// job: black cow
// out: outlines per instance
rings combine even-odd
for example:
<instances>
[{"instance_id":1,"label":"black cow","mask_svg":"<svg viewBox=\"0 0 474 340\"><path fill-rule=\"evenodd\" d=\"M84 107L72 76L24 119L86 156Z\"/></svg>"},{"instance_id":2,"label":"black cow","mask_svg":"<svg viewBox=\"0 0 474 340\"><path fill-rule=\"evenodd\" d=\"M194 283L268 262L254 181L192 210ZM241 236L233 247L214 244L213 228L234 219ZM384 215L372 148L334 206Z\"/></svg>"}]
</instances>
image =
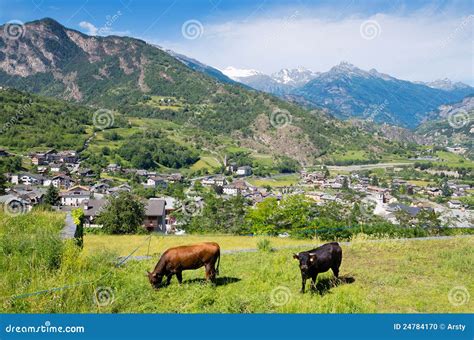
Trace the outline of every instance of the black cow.
<instances>
[{"instance_id":1,"label":"black cow","mask_svg":"<svg viewBox=\"0 0 474 340\"><path fill-rule=\"evenodd\" d=\"M308 278L312 278L311 288L315 289L316 279L318 274L328 271L331 268L336 278L338 278L339 270L342 260L342 250L337 242L332 242L321 246L312 250L298 253L292 256L299 261L302 278L302 287L301 292L305 293L305 283Z\"/></svg>"}]
</instances>

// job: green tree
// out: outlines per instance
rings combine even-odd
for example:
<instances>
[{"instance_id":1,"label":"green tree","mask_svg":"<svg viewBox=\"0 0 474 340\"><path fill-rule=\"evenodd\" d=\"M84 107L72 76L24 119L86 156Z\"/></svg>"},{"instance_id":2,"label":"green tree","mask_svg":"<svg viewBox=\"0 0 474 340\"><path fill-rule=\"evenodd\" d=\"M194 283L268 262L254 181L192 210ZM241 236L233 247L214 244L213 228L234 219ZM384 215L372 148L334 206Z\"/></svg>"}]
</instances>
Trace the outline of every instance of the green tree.
<instances>
[{"instance_id":1,"label":"green tree","mask_svg":"<svg viewBox=\"0 0 474 340\"><path fill-rule=\"evenodd\" d=\"M330 172L329 170L325 165L323 169L324 171L324 178L326 178L326 179L330 177Z\"/></svg>"},{"instance_id":2,"label":"green tree","mask_svg":"<svg viewBox=\"0 0 474 340\"><path fill-rule=\"evenodd\" d=\"M278 220L278 212L279 208L277 198L270 197L258 203L254 208L249 210L246 216L246 220L250 227L253 232L259 234L264 234L275 233L276 228Z\"/></svg>"},{"instance_id":3,"label":"green tree","mask_svg":"<svg viewBox=\"0 0 474 340\"><path fill-rule=\"evenodd\" d=\"M50 186L49 186L44 199L44 203L53 206L57 205L59 202L59 193L57 188L55 188L51 183Z\"/></svg>"},{"instance_id":4,"label":"green tree","mask_svg":"<svg viewBox=\"0 0 474 340\"><path fill-rule=\"evenodd\" d=\"M192 232L208 232L231 233L235 234L244 232L245 222L244 224L244 219L246 212L246 201L240 194L227 200L218 197L213 191L205 192L203 196L205 204L201 208L197 209L196 213L191 217L186 214L176 215L184 225L186 230Z\"/></svg>"},{"instance_id":5,"label":"green tree","mask_svg":"<svg viewBox=\"0 0 474 340\"><path fill-rule=\"evenodd\" d=\"M379 184L378 178L375 174L371 179L371 184L374 186L378 186Z\"/></svg>"},{"instance_id":6,"label":"green tree","mask_svg":"<svg viewBox=\"0 0 474 340\"><path fill-rule=\"evenodd\" d=\"M348 190L349 188L348 178L346 177L344 177L342 185L342 189L344 190Z\"/></svg>"},{"instance_id":7,"label":"green tree","mask_svg":"<svg viewBox=\"0 0 474 340\"><path fill-rule=\"evenodd\" d=\"M5 194L6 185L7 181L4 174L0 174L0 194Z\"/></svg>"},{"instance_id":8,"label":"green tree","mask_svg":"<svg viewBox=\"0 0 474 340\"><path fill-rule=\"evenodd\" d=\"M445 197L450 197L452 194L452 190L451 190L447 181L448 180L444 180L441 186L442 195Z\"/></svg>"},{"instance_id":9,"label":"green tree","mask_svg":"<svg viewBox=\"0 0 474 340\"><path fill-rule=\"evenodd\" d=\"M404 210L401 209L397 211L396 210L394 214L399 223L401 227L410 227L414 225L414 221L412 217L409 213Z\"/></svg>"},{"instance_id":10,"label":"green tree","mask_svg":"<svg viewBox=\"0 0 474 340\"><path fill-rule=\"evenodd\" d=\"M416 225L422 228L433 230L434 230L441 227L441 222L439 219L439 214L438 214L432 209L422 209L416 216L417 221Z\"/></svg>"},{"instance_id":11,"label":"green tree","mask_svg":"<svg viewBox=\"0 0 474 340\"><path fill-rule=\"evenodd\" d=\"M97 223L103 225L103 230L108 233L113 234L128 234L135 233L143 222L145 213L144 204L130 193L126 192L121 192L117 197L111 196L107 205L99 215L97 218Z\"/></svg>"}]
</instances>

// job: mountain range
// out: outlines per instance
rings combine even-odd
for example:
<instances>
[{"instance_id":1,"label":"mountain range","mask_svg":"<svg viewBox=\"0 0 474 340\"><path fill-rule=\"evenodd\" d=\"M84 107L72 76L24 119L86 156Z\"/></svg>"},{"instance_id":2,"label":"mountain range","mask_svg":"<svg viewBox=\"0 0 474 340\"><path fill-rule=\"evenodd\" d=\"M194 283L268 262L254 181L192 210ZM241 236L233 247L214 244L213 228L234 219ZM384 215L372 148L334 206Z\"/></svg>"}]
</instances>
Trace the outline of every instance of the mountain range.
<instances>
[{"instance_id":1,"label":"mountain range","mask_svg":"<svg viewBox=\"0 0 474 340\"><path fill-rule=\"evenodd\" d=\"M170 121L180 126L191 126L195 138L185 137L194 143L193 147L205 147L209 140L222 136L236 145L275 158L283 156L292 158L303 164L313 164L345 150L356 150L367 153L367 161L381 159L383 154L389 154L394 150L410 154L402 145L382 136L376 136L347 122L343 122L320 110L307 110L301 106L249 88L232 80L223 73L193 59L163 49L134 38L113 36L89 36L78 31L65 27L53 19L46 18L26 23L22 37L12 39L8 36L4 26L0 26L0 86L9 87L43 96L53 97L94 108L104 108L112 110L122 117L136 117ZM295 86L305 81L309 74L301 73L301 78L290 72L282 72L276 76L286 86ZM159 104L166 97L176 105L166 106ZM4 121L8 120L13 111L0 112ZM213 143L213 147L219 148L219 143Z\"/></svg>"},{"instance_id":2,"label":"mountain range","mask_svg":"<svg viewBox=\"0 0 474 340\"><path fill-rule=\"evenodd\" d=\"M311 108L327 108L335 117L343 119L356 118L368 120L380 123L387 123L413 129L427 119L428 114L441 105L460 101L466 96L474 94L474 88L461 82L453 83L448 79L438 80L430 83L414 82L401 80L373 69L366 71L346 62L342 62L326 72L317 73L304 68L300 68L291 70L285 69L271 75L266 75L255 70L249 75L243 70L239 71L234 68L228 68L221 71L234 80L259 90L277 95L286 99Z\"/></svg>"}]
</instances>

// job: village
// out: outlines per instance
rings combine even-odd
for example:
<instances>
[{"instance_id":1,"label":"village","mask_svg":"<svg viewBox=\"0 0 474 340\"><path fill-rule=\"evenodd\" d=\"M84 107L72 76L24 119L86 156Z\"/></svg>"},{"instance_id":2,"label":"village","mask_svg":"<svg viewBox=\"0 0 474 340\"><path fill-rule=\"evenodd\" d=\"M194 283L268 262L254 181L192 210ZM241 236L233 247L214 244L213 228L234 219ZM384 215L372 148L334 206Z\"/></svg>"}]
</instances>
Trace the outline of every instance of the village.
<instances>
[{"instance_id":1,"label":"village","mask_svg":"<svg viewBox=\"0 0 474 340\"><path fill-rule=\"evenodd\" d=\"M294 184L281 186L259 185L252 185L249 180L252 176L252 167L248 165L242 166L231 164L226 166L225 173L191 178L187 178L179 172L166 174L142 169L128 169L116 164L110 164L98 175L91 169L82 167L80 157L75 151L67 150L60 151L49 150L44 152L30 154L29 158L33 167L32 171L6 174L9 184L4 195L0 196L0 202L13 210L29 211L36 205L41 204L50 187L55 188L58 194L57 210L70 211L79 208L83 209L86 227L101 227L93 222L107 204L109 197L124 192L135 192L137 187L154 192L158 189L178 184L185 188L185 195L196 205L200 206L206 204L200 196L193 192L193 187L198 185L213 191L220 197L224 199L237 196L242 196L251 207L271 197L280 200L287 195L304 195L319 205L335 202L351 206L355 200L366 207L364 213L377 215L397 225L397 212L402 211L414 218L423 210L434 211L439 214L442 222L447 225L459 228L473 227L474 213L459 199L469 195L471 189L469 185L460 183L458 173L448 171L444 187L415 184L394 175L389 182L379 183L376 177L364 175L357 171L346 174L332 173L324 166L317 170L300 170ZM183 209L183 200L169 195L161 195L156 197L142 197L145 208L143 227L150 231L156 231L164 233L184 233L172 212ZM404 169L392 167L393 175ZM445 202L438 199L444 196L450 196ZM8 153L0 152L1 157L7 157ZM433 170L425 170L433 175Z\"/></svg>"}]
</instances>

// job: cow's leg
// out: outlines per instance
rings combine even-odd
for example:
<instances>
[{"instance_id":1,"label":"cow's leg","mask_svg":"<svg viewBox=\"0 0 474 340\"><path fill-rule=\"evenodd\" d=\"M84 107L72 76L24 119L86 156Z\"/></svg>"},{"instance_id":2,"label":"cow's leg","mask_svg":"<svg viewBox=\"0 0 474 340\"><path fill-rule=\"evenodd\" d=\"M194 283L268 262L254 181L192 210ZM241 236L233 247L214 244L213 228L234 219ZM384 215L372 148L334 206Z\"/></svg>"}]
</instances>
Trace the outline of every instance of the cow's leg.
<instances>
[{"instance_id":1,"label":"cow's leg","mask_svg":"<svg viewBox=\"0 0 474 340\"><path fill-rule=\"evenodd\" d=\"M340 277L339 276L339 266L336 266L332 268L332 270L336 278Z\"/></svg>"},{"instance_id":2,"label":"cow's leg","mask_svg":"<svg viewBox=\"0 0 474 340\"><path fill-rule=\"evenodd\" d=\"M210 273L210 278L211 282L215 283L216 276L216 272L213 266L211 266Z\"/></svg>"},{"instance_id":3,"label":"cow's leg","mask_svg":"<svg viewBox=\"0 0 474 340\"><path fill-rule=\"evenodd\" d=\"M211 281L214 282L215 274L213 266L213 264L209 263L205 265L206 279L207 281Z\"/></svg>"},{"instance_id":4,"label":"cow's leg","mask_svg":"<svg viewBox=\"0 0 474 340\"><path fill-rule=\"evenodd\" d=\"M305 275L303 273L302 276L302 287L300 292L303 293L305 292L305 284L307 279Z\"/></svg>"},{"instance_id":5,"label":"cow's leg","mask_svg":"<svg viewBox=\"0 0 474 340\"><path fill-rule=\"evenodd\" d=\"M177 271L176 273L176 277L180 285L182 282L182 271Z\"/></svg>"},{"instance_id":6,"label":"cow's leg","mask_svg":"<svg viewBox=\"0 0 474 340\"><path fill-rule=\"evenodd\" d=\"M167 277L166 285L169 285L172 278L173 274L168 274Z\"/></svg>"},{"instance_id":7,"label":"cow's leg","mask_svg":"<svg viewBox=\"0 0 474 340\"><path fill-rule=\"evenodd\" d=\"M317 275L319 274L315 273L317 274L313 274L311 277L312 281L311 282L311 289L316 290L316 283Z\"/></svg>"},{"instance_id":8,"label":"cow's leg","mask_svg":"<svg viewBox=\"0 0 474 340\"><path fill-rule=\"evenodd\" d=\"M214 283L215 281L216 275L215 262L212 262L207 265L206 266L206 270L209 274L209 277L210 281Z\"/></svg>"}]
</instances>

